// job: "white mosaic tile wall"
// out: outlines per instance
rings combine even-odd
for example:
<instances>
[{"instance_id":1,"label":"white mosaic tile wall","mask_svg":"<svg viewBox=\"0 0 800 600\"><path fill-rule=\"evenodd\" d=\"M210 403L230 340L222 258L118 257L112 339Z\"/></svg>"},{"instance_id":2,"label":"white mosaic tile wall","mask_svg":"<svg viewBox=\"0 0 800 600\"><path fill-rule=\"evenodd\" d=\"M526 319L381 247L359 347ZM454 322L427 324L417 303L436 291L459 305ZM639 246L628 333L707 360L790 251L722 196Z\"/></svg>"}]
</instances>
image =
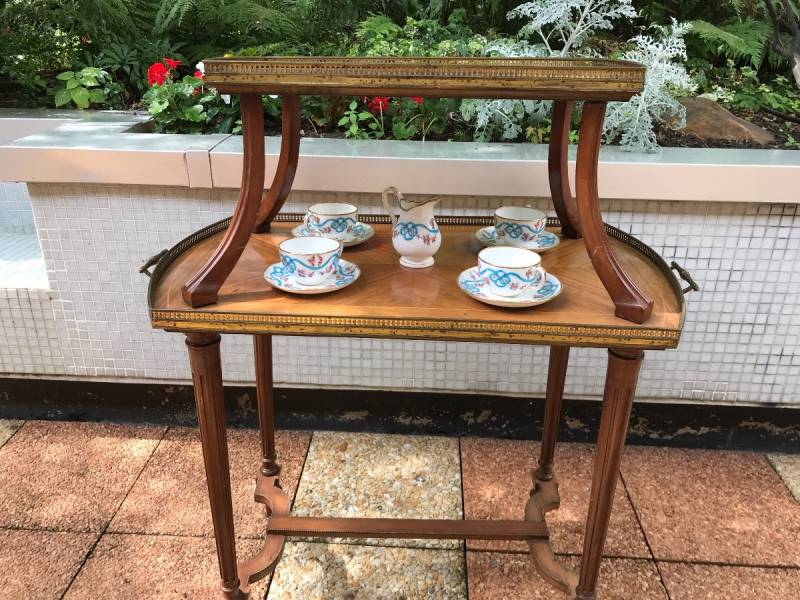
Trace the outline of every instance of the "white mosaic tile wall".
<instances>
[{"instance_id":1,"label":"white mosaic tile wall","mask_svg":"<svg viewBox=\"0 0 800 600\"><path fill-rule=\"evenodd\" d=\"M187 381L189 376L182 336L151 330L146 313L146 278L136 271L148 257L194 231L231 213L235 192L160 187L32 184L29 188L52 291L30 294L30 309L26 301L0 295L0 315L7 343L0 353L0 372ZM693 273L703 290L689 296L688 318L679 350L648 353L640 381L638 398L705 401L797 404L800 382L800 219L795 205L605 201L605 220L636 235L670 260L674 258ZM354 386L542 395L547 361L547 348L508 345L352 339L278 337L276 341L276 379L280 384ZM574 350L567 386L568 396L599 396L605 371L605 350ZM253 381L252 354L248 338L228 335L223 342L224 370L228 382ZM529 203L530 199L454 197L441 202L439 214L476 214L506 202ZM381 212L378 196L313 193L294 193L285 210L302 211L311 201L345 197L359 204L364 212ZM547 200L536 203L549 211Z\"/></svg>"}]
</instances>

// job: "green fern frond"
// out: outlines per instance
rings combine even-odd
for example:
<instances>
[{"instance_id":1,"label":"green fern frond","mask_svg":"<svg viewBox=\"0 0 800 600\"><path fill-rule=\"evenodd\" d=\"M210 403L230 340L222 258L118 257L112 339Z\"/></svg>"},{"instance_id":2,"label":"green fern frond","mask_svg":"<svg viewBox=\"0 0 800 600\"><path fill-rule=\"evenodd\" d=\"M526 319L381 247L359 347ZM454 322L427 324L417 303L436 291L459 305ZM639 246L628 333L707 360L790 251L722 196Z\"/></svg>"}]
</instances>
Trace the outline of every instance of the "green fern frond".
<instances>
[{"instance_id":1,"label":"green fern frond","mask_svg":"<svg viewBox=\"0 0 800 600\"><path fill-rule=\"evenodd\" d=\"M767 23L751 19L745 19L718 26L703 20L692 21L692 28L691 33L697 35L712 47L712 51L719 55L736 60L747 60L757 69L763 61L768 41L771 35L771 28Z\"/></svg>"},{"instance_id":2,"label":"green fern frond","mask_svg":"<svg viewBox=\"0 0 800 600\"><path fill-rule=\"evenodd\" d=\"M155 15L153 32L158 35L165 33L179 26L188 12L197 4L196 0L162 0Z\"/></svg>"}]
</instances>

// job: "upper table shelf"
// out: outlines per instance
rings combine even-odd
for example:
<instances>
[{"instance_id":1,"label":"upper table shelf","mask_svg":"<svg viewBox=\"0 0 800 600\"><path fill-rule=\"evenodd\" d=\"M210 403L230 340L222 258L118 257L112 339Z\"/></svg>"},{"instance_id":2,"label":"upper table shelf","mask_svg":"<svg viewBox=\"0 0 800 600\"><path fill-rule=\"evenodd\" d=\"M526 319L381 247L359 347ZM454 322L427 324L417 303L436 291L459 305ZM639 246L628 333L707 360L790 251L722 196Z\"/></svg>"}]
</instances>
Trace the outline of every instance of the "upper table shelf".
<instances>
[{"instance_id":1,"label":"upper table shelf","mask_svg":"<svg viewBox=\"0 0 800 600\"><path fill-rule=\"evenodd\" d=\"M654 301L653 313L646 323L639 325L614 316L614 305L591 264L582 240L563 239L559 246L543 254L543 266L562 281L564 288L559 297L539 307L517 310L484 305L462 293L455 282L460 271L476 264L480 244L475 237L476 225L447 225L442 217L443 243L432 268L416 270L401 267L391 242L391 227L387 224L375 224L376 235L362 245L346 249L344 257L360 266L362 276L352 285L333 293L316 296L299 296L275 290L265 280L263 274L268 265L278 261L277 243L291 236L292 223L274 222L271 234L252 234L243 254L219 292L217 303L199 308L190 308L181 297L181 285L204 264L221 240L224 226L199 232L173 248L154 272L150 291L150 315L154 327L184 331L212 331L249 334L320 335L478 341L494 341L604 347L621 346L661 349L676 347L683 323L684 307L681 292L671 271L653 251L627 235L612 229L612 245L622 264Z\"/></svg>"},{"instance_id":2,"label":"upper table shelf","mask_svg":"<svg viewBox=\"0 0 800 600\"><path fill-rule=\"evenodd\" d=\"M549 100L572 100L601 101L626 100L643 90L645 67L635 62L603 59L565 58L526 58L454 57L423 58L403 57L236 57L204 60L205 82L223 93L247 93L303 95L375 95L449 97L488 98L533 98Z\"/></svg>"}]
</instances>

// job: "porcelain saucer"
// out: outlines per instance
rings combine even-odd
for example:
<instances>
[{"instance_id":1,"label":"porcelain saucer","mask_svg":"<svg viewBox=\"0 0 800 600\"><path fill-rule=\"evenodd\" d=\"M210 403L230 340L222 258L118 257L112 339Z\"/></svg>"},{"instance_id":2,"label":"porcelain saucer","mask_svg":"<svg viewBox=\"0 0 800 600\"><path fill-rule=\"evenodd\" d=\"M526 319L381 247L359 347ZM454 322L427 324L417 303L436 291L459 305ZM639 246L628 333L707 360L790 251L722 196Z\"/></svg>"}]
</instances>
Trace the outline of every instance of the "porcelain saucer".
<instances>
[{"instance_id":1,"label":"porcelain saucer","mask_svg":"<svg viewBox=\"0 0 800 600\"><path fill-rule=\"evenodd\" d=\"M371 238L374 234L374 228L369 224L358 222L353 227L351 234L342 242L344 247L354 246L362 243ZM313 233L302 223L291 230L294 237L308 237L318 235Z\"/></svg>"},{"instance_id":2,"label":"porcelain saucer","mask_svg":"<svg viewBox=\"0 0 800 600\"><path fill-rule=\"evenodd\" d=\"M298 294L322 294L341 289L355 282L360 277L360 270L357 265L340 258L336 273L320 284L316 285L301 285L292 280L281 263L272 264L265 271L264 276L267 282L274 287L286 292Z\"/></svg>"},{"instance_id":3,"label":"porcelain saucer","mask_svg":"<svg viewBox=\"0 0 800 600\"><path fill-rule=\"evenodd\" d=\"M458 278L458 287L472 298L491 305L512 308L524 308L539 305L551 300L560 294L562 290L561 282L553 275L547 272L545 283L537 290L529 290L515 297L504 297L494 294L488 290L486 285L478 274L478 267L476 266L462 272Z\"/></svg>"},{"instance_id":4,"label":"porcelain saucer","mask_svg":"<svg viewBox=\"0 0 800 600\"><path fill-rule=\"evenodd\" d=\"M560 240L559 236L554 233L547 231L543 231L537 238L525 246L524 248L538 252L542 252L553 248L559 244ZM476 232L477 239L485 246L493 246L498 245L498 241L496 237L494 225L482 228Z\"/></svg>"}]
</instances>

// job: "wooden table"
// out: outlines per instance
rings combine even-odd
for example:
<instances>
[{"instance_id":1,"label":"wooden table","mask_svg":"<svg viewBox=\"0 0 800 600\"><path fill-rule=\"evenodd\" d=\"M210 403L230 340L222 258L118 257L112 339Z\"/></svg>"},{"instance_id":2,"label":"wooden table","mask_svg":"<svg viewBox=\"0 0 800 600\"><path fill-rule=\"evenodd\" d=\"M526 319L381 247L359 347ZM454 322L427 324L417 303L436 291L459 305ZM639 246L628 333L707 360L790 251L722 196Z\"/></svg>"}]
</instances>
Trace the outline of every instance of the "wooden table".
<instances>
[{"instance_id":1,"label":"wooden table","mask_svg":"<svg viewBox=\"0 0 800 600\"><path fill-rule=\"evenodd\" d=\"M645 349L665 349L677 346L684 318L683 292L666 263L643 243L603 223L597 199L597 159L606 101L626 99L643 89L643 67L629 62L581 59L225 58L205 61L207 82L223 93L240 93L244 128L244 161L242 187L233 217L193 234L146 266L155 266L148 296L153 327L186 333L224 596L229 599L247 597L249 585L275 569L287 536L485 539L527 540L533 562L543 578L571 598L593 599L637 377ZM290 516L290 501L281 489L274 440L271 338L272 334L484 341L551 345L540 467L532 475L532 493L520 521L353 519ZM476 263L476 228L491 223L487 217L438 217L444 240L433 268L413 271L400 266L391 245L391 229L384 217L366 217L375 224L376 235L363 245L347 249L346 257L363 270L356 284L323 296L295 296L272 289L262 276L267 265L278 260L276 244L287 237L300 215L278 214L292 184L299 153L299 94L376 95L554 99L548 175L557 217L547 225L563 235L560 245L543 255L543 265L563 282L563 294L546 305L526 310L503 309L479 303L457 289L457 274ZM580 572L562 566L551 550L545 514L560 504L553 463L569 352L572 346L606 347L610 351ZM220 332L253 334L262 455L254 498L269 510L265 545L258 555L237 565L232 509L220 356ZM282 94L282 142L278 168L271 186L265 193L262 94ZM583 100L576 174L576 196L571 194L567 170L567 144L572 106L575 99Z\"/></svg>"}]
</instances>

